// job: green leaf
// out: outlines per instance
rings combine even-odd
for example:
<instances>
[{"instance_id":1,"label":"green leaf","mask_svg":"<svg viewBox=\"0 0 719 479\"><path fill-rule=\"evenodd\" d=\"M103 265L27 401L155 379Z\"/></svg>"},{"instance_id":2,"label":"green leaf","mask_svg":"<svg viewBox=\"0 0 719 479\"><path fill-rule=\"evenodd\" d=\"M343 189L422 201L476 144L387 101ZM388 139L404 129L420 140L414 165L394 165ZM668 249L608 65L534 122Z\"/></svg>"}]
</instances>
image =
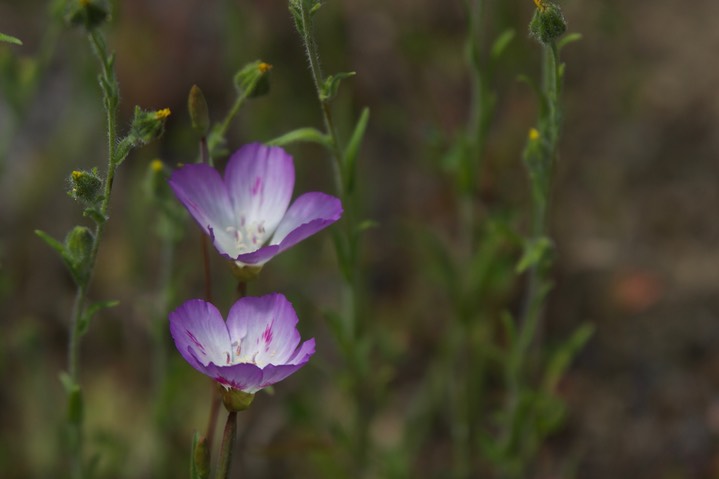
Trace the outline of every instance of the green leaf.
<instances>
[{"instance_id":1,"label":"green leaf","mask_svg":"<svg viewBox=\"0 0 719 479\"><path fill-rule=\"evenodd\" d=\"M557 48L560 49L569 44L572 43L576 42L582 39L582 35L579 33L573 33L567 35L558 41L557 42Z\"/></svg>"},{"instance_id":2,"label":"green leaf","mask_svg":"<svg viewBox=\"0 0 719 479\"><path fill-rule=\"evenodd\" d=\"M39 237L49 246L60 254L65 262L68 258L68 253L64 244L58 241L41 230L35 230L35 234Z\"/></svg>"},{"instance_id":3,"label":"green leaf","mask_svg":"<svg viewBox=\"0 0 719 479\"><path fill-rule=\"evenodd\" d=\"M525 247L523 255L516 267L517 274L520 274L541 262L552 248L552 241L547 237L541 237L534 240L527 241Z\"/></svg>"},{"instance_id":4,"label":"green leaf","mask_svg":"<svg viewBox=\"0 0 719 479\"><path fill-rule=\"evenodd\" d=\"M89 324L91 320L97 313L103 309L114 307L118 305L120 301L114 300L108 300L104 301L96 302L87 307L82 315L79 320L77 327L79 335L84 335L87 331Z\"/></svg>"},{"instance_id":5,"label":"green leaf","mask_svg":"<svg viewBox=\"0 0 719 479\"><path fill-rule=\"evenodd\" d=\"M312 7L311 7L309 12L310 16L313 16L323 5L324 4L320 1L316 1Z\"/></svg>"},{"instance_id":6,"label":"green leaf","mask_svg":"<svg viewBox=\"0 0 719 479\"><path fill-rule=\"evenodd\" d=\"M368 122L370 113L369 108L364 108L358 120L354 130L346 148L343 154L343 170L346 189L349 193L354 189L356 173L356 160L358 156L359 149L362 143Z\"/></svg>"},{"instance_id":7,"label":"green leaf","mask_svg":"<svg viewBox=\"0 0 719 479\"><path fill-rule=\"evenodd\" d=\"M13 44L18 45L23 45L22 41L15 37L1 33L0 34L0 42L4 42Z\"/></svg>"},{"instance_id":8,"label":"green leaf","mask_svg":"<svg viewBox=\"0 0 719 479\"><path fill-rule=\"evenodd\" d=\"M335 97L339 88L341 81L344 79L354 76L357 72L342 72L334 75L331 75L326 78L320 90L320 99L323 103L329 101Z\"/></svg>"},{"instance_id":9,"label":"green leaf","mask_svg":"<svg viewBox=\"0 0 719 479\"><path fill-rule=\"evenodd\" d=\"M594 333L595 329L594 325L589 323L584 323L553 353L546 367L543 382L543 388L547 391L553 391L559 381L565 373L572 361L583 348Z\"/></svg>"},{"instance_id":10,"label":"green leaf","mask_svg":"<svg viewBox=\"0 0 719 479\"><path fill-rule=\"evenodd\" d=\"M375 228L379 226L379 223L373 220L365 220L360 223L360 224L356 226L356 234L360 234L370 229Z\"/></svg>"},{"instance_id":11,"label":"green leaf","mask_svg":"<svg viewBox=\"0 0 719 479\"><path fill-rule=\"evenodd\" d=\"M499 58L503 53L515 36L515 30L510 28L501 33L497 38L493 44L491 50L491 57L495 60Z\"/></svg>"},{"instance_id":12,"label":"green leaf","mask_svg":"<svg viewBox=\"0 0 719 479\"><path fill-rule=\"evenodd\" d=\"M331 140L329 136L314 128L306 127L308 128L301 128L291 131L271 140L266 142L267 145L274 146L283 146L297 142L302 142L317 143L329 148L331 147Z\"/></svg>"}]
</instances>

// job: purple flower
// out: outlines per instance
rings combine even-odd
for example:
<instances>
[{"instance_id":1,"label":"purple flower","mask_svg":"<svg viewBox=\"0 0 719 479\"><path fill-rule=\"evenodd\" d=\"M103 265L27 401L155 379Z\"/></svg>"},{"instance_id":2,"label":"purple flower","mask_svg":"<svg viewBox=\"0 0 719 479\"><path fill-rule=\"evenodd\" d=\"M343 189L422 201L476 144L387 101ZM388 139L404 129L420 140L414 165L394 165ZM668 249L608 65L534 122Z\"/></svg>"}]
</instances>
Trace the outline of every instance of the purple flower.
<instances>
[{"instance_id":1,"label":"purple flower","mask_svg":"<svg viewBox=\"0 0 719 479\"><path fill-rule=\"evenodd\" d=\"M299 348L300 336L296 328L298 319L292 306L283 295L275 293L261 297L246 297L237 301L231 308L226 323L215 305L198 299L188 301L169 314L171 334L180 353L195 369L212 378L227 389L239 390L250 394L285 379L303 366L315 352L315 339L306 340Z\"/></svg>"},{"instance_id":2,"label":"purple flower","mask_svg":"<svg viewBox=\"0 0 719 479\"><path fill-rule=\"evenodd\" d=\"M224 178L213 168L204 164L188 164L174 171L169 182L175 194L207 234L211 237L216 248L224 256L236 262L240 268L245 266L260 267L276 255L338 220L343 210L338 198L317 192L307 193L298 197L288 209L294 186L295 175L292 157L280 148L254 143L245 146L231 156L225 170Z\"/></svg>"}]
</instances>

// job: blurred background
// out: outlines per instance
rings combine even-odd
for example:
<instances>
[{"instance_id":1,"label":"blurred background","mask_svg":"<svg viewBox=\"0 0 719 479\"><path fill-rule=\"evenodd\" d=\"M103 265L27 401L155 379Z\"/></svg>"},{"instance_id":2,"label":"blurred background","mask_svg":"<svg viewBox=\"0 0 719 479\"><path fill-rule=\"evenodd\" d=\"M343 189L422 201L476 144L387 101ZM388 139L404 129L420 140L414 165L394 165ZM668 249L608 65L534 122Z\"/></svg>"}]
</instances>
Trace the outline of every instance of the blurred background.
<instances>
[{"instance_id":1,"label":"blurred background","mask_svg":"<svg viewBox=\"0 0 719 479\"><path fill-rule=\"evenodd\" d=\"M558 247L543 339L551 345L588 320L597 331L559 386L568 408L565 424L543 447L534 477L719 478L719 248L719 226L714 208L719 204L719 106L717 65L719 2L697 0L686 6L665 0L605 1L561 1L571 32L580 32L584 39L565 48L565 122L553 190L550 231ZM88 449L100 453L99 477L184 477L192 434L206 426L210 384L181 360L165 335L166 363L158 365L152 351L163 320L162 246L155 233L156 212L149 206L145 187L149 162L158 157L170 165L195 160L197 147L186 110L187 93L194 83L203 88L213 121L222 118L234 99L232 76L244 64L259 58L273 65L270 94L247 103L229 132L229 149L251 141L264 141L301 126L323 127L304 54L284 1L125 0L116 4L107 43L116 51L123 125L128 126L133 106L172 109L163 138L132 154L118 172L106 237L101 246L91 298L120 300L120 305L96 317L83 344L82 383L86 389ZM329 0L317 16L317 35L326 72L357 71L357 76L344 82L336 104L338 122L345 139L361 107L370 107L371 120L359 161L363 216L379 224L364 236L366 311L384 332L381 354L394 374L383 411L372 425L373 440L391 446L401 432L405 402L436 348L434 341L448 318L447 301L427 271L415 232L419 225L443 233L451 243L456 234L454 184L444 172L442 152L466 120L470 85L464 54L467 20L462 1L403 0ZM44 0L1 0L0 31L22 38L24 46L0 45L0 307L3 328L0 343L0 470L6 478L56 477L65 399L58 377L66 363L67 328L75 286L56 255L33 234L39 228L60 239L82 219L79 206L67 197L67 176L73 169L105 168L105 137L96 64L83 33L62 26ZM297 307L303 337L317 337L319 354L305 369L260 399L240 422L243 477L339 477L316 454L332 450L332 435L313 419L318 407L341 418L344 406L331 381L335 351L322 313L339 305L338 274L329 234L321 234L272 261L250 294L283 291ZM521 156L525 138L537 115L536 98L517 75L539 76L541 47L525 33L535 7L531 0L488 1L487 39L510 27L518 32L490 79L498 101L486 148L478 204L506 207L519 231L527 230L529 194ZM170 308L203 293L198 229L188 220L187 233L178 246ZM325 151L313 145L289 147L297 162L297 192L333 189ZM442 477L443 449L440 438L413 462L414 477ZM232 303L234 285L225 265L213 258L216 304L225 312ZM518 300L517 285L497 302Z\"/></svg>"}]
</instances>

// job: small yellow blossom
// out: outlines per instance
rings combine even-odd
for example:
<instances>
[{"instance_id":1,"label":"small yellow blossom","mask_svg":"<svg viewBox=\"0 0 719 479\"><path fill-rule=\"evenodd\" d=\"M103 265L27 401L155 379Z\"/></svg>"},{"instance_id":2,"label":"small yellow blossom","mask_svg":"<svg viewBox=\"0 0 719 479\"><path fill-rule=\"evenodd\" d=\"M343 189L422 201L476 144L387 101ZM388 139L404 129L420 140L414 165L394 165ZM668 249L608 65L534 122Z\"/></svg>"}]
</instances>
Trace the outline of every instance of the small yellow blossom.
<instances>
[{"instance_id":1,"label":"small yellow blossom","mask_svg":"<svg viewBox=\"0 0 719 479\"><path fill-rule=\"evenodd\" d=\"M545 12L546 7L544 4L544 0L534 0L534 2L538 9L543 12L544 10Z\"/></svg>"},{"instance_id":2,"label":"small yellow blossom","mask_svg":"<svg viewBox=\"0 0 719 479\"><path fill-rule=\"evenodd\" d=\"M261 62L258 67L258 68L262 74L263 72L263 74L271 70L272 69L272 65L264 62Z\"/></svg>"},{"instance_id":3,"label":"small yellow blossom","mask_svg":"<svg viewBox=\"0 0 719 479\"><path fill-rule=\"evenodd\" d=\"M531 128L529 131L529 139L532 141L537 141L540 137L540 132L535 128Z\"/></svg>"},{"instance_id":4,"label":"small yellow blossom","mask_svg":"<svg viewBox=\"0 0 719 479\"><path fill-rule=\"evenodd\" d=\"M160 159L156 159L152 161L150 165L151 169L155 172L159 172L163 171L164 167L163 163Z\"/></svg>"},{"instance_id":5,"label":"small yellow blossom","mask_svg":"<svg viewBox=\"0 0 719 479\"><path fill-rule=\"evenodd\" d=\"M155 114L156 119L161 120L166 118L170 116L171 112L172 111L168 108L164 108L164 109L156 111Z\"/></svg>"}]
</instances>

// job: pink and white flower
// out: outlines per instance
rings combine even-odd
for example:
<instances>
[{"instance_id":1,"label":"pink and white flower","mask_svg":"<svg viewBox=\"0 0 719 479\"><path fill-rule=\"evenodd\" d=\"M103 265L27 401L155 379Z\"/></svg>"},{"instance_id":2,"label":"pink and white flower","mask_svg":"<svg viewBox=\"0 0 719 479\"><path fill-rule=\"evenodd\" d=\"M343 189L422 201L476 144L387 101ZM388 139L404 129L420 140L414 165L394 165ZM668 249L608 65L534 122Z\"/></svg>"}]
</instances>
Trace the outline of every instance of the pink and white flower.
<instances>
[{"instance_id":1,"label":"pink and white flower","mask_svg":"<svg viewBox=\"0 0 719 479\"><path fill-rule=\"evenodd\" d=\"M305 365L315 351L315 339L309 339L300 345L300 335L296 328L298 319L292 305L283 295L277 293L259 297L246 297L237 301L231 308L226 323L215 305L199 299L187 301L169 315L171 334L180 353L187 362L197 370L212 378L228 390L233 389L252 394L284 379Z\"/></svg>"},{"instance_id":2,"label":"pink and white flower","mask_svg":"<svg viewBox=\"0 0 719 479\"><path fill-rule=\"evenodd\" d=\"M232 260L241 268L245 266L260 267L276 255L338 220L343 212L340 201L332 196L317 192L303 194L288 208L293 191L295 179L295 171L292 157L281 148L255 143L244 146L230 157L223 177L213 168L204 164L188 164L174 171L168 182L177 197L212 240L219 253Z\"/></svg>"}]
</instances>

